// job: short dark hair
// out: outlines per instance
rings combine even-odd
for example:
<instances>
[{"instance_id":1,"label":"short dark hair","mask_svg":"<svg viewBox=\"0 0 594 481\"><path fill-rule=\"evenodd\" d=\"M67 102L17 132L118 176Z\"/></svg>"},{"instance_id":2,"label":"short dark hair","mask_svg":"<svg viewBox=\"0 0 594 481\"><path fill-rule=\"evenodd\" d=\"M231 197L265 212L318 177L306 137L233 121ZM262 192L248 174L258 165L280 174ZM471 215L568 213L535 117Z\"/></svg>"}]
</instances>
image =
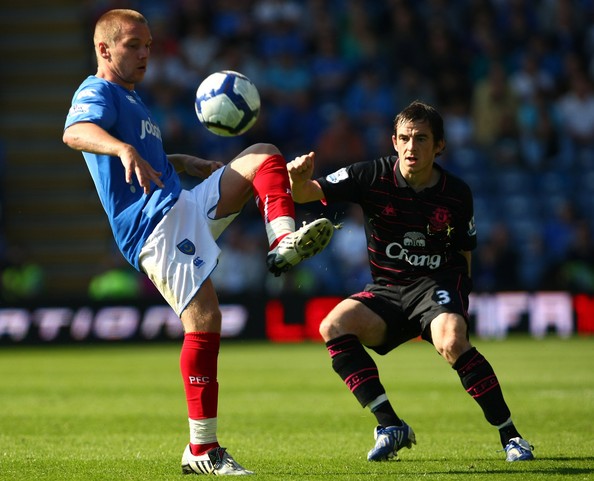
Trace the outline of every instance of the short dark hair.
<instances>
[{"instance_id":1,"label":"short dark hair","mask_svg":"<svg viewBox=\"0 0 594 481\"><path fill-rule=\"evenodd\" d=\"M436 109L429 105L418 100L415 100L405 108L395 117L393 127L394 135L396 135L398 126L399 125L404 122L416 121L419 122L428 122L434 138L434 142L437 143L445 140L444 126L443 119Z\"/></svg>"},{"instance_id":2,"label":"short dark hair","mask_svg":"<svg viewBox=\"0 0 594 481\"><path fill-rule=\"evenodd\" d=\"M97 21L95 26L94 39L95 48L102 41L111 44L117 42L121 33L122 27L122 23L127 22L135 22L148 25L147 19L139 12L129 9L114 9L104 13Z\"/></svg>"}]
</instances>

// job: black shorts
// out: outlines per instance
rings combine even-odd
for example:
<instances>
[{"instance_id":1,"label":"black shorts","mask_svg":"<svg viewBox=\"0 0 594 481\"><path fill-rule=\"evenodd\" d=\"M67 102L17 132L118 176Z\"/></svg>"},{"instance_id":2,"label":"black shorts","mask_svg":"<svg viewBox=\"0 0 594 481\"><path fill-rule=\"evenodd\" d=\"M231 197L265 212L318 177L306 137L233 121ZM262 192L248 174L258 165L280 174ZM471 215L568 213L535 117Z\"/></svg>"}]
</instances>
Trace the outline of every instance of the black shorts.
<instances>
[{"instance_id":1,"label":"black shorts","mask_svg":"<svg viewBox=\"0 0 594 481\"><path fill-rule=\"evenodd\" d=\"M441 313L453 313L461 315L468 323L468 301L471 288L471 282L467 275L447 273L441 273L431 277L423 277L406 286L383 286L375 284L368 284L363 292L353 294L350 298L361 302L382 318L387 326L387 333L385 342L379 346L367 346L380 354L385 354L409 340L419 336L431 343L430 323Z\"/></svg>"}]
</instances>

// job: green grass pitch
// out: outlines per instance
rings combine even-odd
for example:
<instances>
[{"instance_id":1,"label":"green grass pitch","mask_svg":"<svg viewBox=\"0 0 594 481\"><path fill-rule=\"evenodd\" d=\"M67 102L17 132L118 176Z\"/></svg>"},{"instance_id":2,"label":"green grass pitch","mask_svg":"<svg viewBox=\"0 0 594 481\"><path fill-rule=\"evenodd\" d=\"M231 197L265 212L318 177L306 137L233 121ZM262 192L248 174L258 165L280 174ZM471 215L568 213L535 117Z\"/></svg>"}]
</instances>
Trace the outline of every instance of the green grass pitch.
<instances>
[{"instance_id":1,"label":"green grass pitch","mask_svg":"<svg viewBox=\"0 0 594 481\"><path fill-rule=\"evenodd\" d=\"M543 340L515 336L501 342L474 341L494 366L519 429L535 447L535 462L505 463L496 431L486 423L478 406L463 390L457 376L426 342L410 342L385 357L376 356L384 384L398 413L415 428L418 444L410 450L402 450L399 462L369 463L365 458L372 443L373 417L358 404L331 368L329 358L321 343L288 344L224 341L220 356L219 440L239 462L256 472L255 478L265 480L440 480L449 481L470 480L594 480L594 338L559 339L551 336ZM188 437L185 402L178 368L179 344L46 347L7 347L0 349L0 480L181 480L180 458Z\"/></svg>"}]
</instances>

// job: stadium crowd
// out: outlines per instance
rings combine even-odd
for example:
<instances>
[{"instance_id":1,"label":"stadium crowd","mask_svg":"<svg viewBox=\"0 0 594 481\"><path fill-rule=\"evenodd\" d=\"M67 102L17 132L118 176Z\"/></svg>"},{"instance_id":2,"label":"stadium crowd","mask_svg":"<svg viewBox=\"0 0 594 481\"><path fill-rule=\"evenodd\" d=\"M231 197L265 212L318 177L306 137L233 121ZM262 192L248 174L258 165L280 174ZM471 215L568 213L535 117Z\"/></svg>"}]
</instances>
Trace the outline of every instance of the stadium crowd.
<instances>
[{"instance_id":1,"label":"stadium crowd","mask_svg":"<svg viewBox=\"0 0 594 481\"><path fill-rule=\"evenodd\" d=\"M447 148L439 163L467 181L473 189L480 247L474 254L473 276L475 291L562 289L594 293L594 87L594 0L169 0L88 0L86 8L89 25L110 8L135 8L148 17L154 38L151 65L139 89L159 123L167 152L190 152L218 160L231 157L256 140L275 143L289 159L312 150L316 151L317 174L329 173L349 163L395 153L390 141L393 116L414 98L436 105L445 120ZM220 239L226 245L214 275L216 284L223 293L243 293L264 288L269 292L292 291L338 294L357 290L369 278L360 213L348 206L330 212L321 204L298 207L302 220L324 215L343 223L328 249L280 279L267 275L264 259L254 253L266 243L255 206ZM241 71L257 85L263 102L259 120L247 134L234 138L217 137L198 124L192 102L197 85L210 73L226 69Z\"/></svg>"}]
</instances>

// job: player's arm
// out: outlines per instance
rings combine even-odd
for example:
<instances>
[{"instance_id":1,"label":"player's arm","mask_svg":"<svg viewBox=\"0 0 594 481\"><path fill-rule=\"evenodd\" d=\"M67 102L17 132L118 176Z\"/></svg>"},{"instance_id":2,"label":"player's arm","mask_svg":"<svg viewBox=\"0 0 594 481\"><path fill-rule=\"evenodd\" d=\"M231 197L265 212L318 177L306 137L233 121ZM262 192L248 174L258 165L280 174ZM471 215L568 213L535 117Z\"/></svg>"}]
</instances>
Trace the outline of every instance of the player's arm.
<instances>
[{"instance_id":1,"label":"player's arm","mask_svg":"<svg viewBox=\"0 0 594 481\"><path fill-rule=\"evenodd\" d=\"M151 181L161 188L164 186L160 178L162 173L155 171L151 165L139 155L138 151L132 146L118 139L99 126L91 122L78 122L67 127L63 135L63 142L72 149L92 153L119 157L125 169L125 180L130 185L134 174L145 194L149 194Z\"/></svg>"},{"instance_id":2,"label":"player's arm","mask_svg":"<svg viewBox=\"0 0 594 481\"><path fill-rule=\"evenodd\" d=\"M295 159L287 164L287 168L291 184L292 195L295 202L300 203L306 203L324 199L324 194L318 182L312 179L314 168L314 153L310 152L309 154L303 155Z\"/></svg>"},{"instance_id":3,"label":"player's arm","mask_svg":"<svg viewBox=\"0 0 594 481\"><path fill-rule=\"evenodd\" d=\"M215 171L224 166L222 162L209 160L185 154L171 154L167 156L177 173L184 172L188 174L205 180L208 177Z\"/></svg>"},{"instance_id":4,"label":"player's arm","mask_svg":"<svg viewBox=\"0 0 594 481\"><path fill-rule=\"evenodd\" d=\"M468 273L468 277L471 278L471 251L460 251L460 252L465 258L467 262Z\"/></svg>"}]
</instances>

